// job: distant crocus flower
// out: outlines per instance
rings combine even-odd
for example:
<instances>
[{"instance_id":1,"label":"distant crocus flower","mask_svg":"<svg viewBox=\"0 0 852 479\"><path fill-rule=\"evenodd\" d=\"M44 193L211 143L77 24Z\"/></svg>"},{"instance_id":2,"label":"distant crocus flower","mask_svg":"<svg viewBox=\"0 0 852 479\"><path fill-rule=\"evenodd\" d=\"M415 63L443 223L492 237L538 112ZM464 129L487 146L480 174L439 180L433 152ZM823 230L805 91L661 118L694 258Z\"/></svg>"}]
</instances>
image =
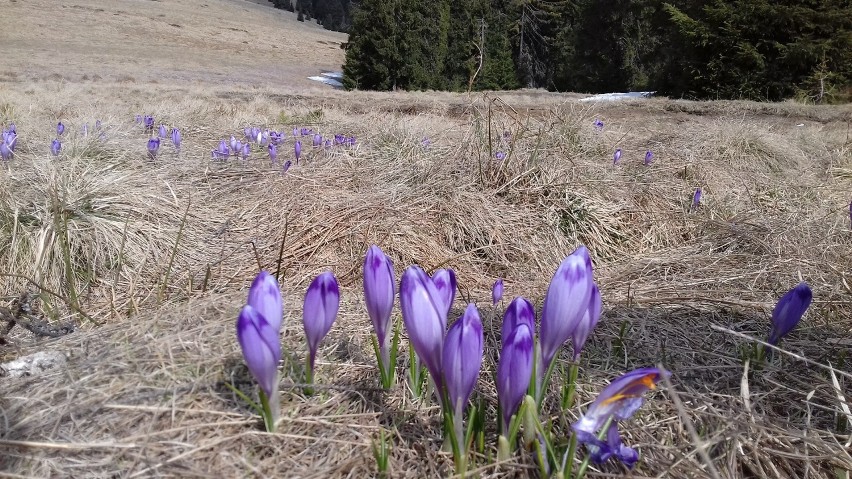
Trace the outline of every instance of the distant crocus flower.
<instances>
[{"instance_id":1,"label":"distant crocus flower","mask_svg":"<svg viewBox=\"0 0 852 479\"><path fill-rule=\"evenodd\" d=\"M546 370L559 349L574 332L589 306L589 300L593 286L592 277L592 266L588 251L585 246L581 246L563 261L554 275L548 288L542 310L540 337L543 369ZM543 374L543 370L538 373Z\"/></svg>"},{"instance_id":2,"label":"distant crocus flower","mask_svg":"<svg viewBox=\"0 0 852 479\"><path fill-rule=\"evenodd\" d=\"M322 136L319 134L315 134L313 137L313 145L314 147L318 147L321 146L322 142Z\"/></svg>"},{"instance_id":3,"label":"distant crocus flower","mask_svg":"<svg viewBox=\"0 0 852 479\"><path fill-rule=\"evenodd\" d=\"M135 119L136 123L141 124L143 120L143 119L142 115L137 114L135 117Z\"/></svg>"},{"instance_id":4,"label":"distant crocus flower","mask_svg":"<svg viewBox=\"0 0 852 479\"><path fill-rule=\"evenodd\" d=\"M446 310L446 314L448 314L453 304L457 289L457 283L455 274L452 269L446 268L448 269L440 269L434 272L432 279L436 288L440 294L441 299L444 301L444 305ZM446 327L446 321L443 326Z\"/></svg>"},{"instance_id":5,"label":"distant crocus flower","mask_svg":"<svg viewBox=\"0 0 852 479\"><path fill-rule=\"evenodd\" d=\"M82 134L84 137L88 136L88 123L84 123L83 127L82 128Z\"/></svg>"},{"instance_id":6,"label":"distant crocus flower","mask_svg":"<svg viewBox=\"0 0 852 479\"><path fill-rule=\"evenodd\" d=\"M9 124L8 131L16 135L17 133L16 128L16 124L13 122Z\"/></svg>"},{"instance_id":7,"label":"distant crocus flower","mask_svg":"<svg viewBox=\"0 0 852 479\"><path fill-rule=\"evenodd\" d=\"M506 344L509 340L509 336L519 325L523 325L529 328L531 335L535 330L535 312L532 303L523 297L516 297L509 305L504 313L501 329L501 344Z\"/></svg>"},{"instance_id":8,"label":"distant crocus flower","mask_svg":"<svg viewBox=\"0 0 852 479\"><path fill-rule=\"evenodd\" d=\"M243 145L241 141L237 140L235 144L232 152L234 156L238 156L242 154L244 150L243 149Z\"/></svg>"},{"instance_id":9,"label":"distant crocus flower","mask_svg":"<svg viewBox=\"0 0 852 479\"><path fill-rule=\"evenodd\" d=\"M297 165L299 161L301 156L301 152L302 148L301 141L296 141L294 147L294 152Z\"/></svg>"},{"instance_id":10,"label":"distant crocus flower","mask_svg":"<svg viewBox=\"0 0 852 479\"><path fill-rule=\"evenodd\" d=\"M95 128L96 130L100 130L102 128L102 124L101 120L97 119L95 123Z\"/></svg>"},{"instance_id":11,"label":"distant crocus flower","mask_svg":"<svg viewBox=\"0 0 852 479\"><path fill-rule=\"evenodd\" d=\"M1 144L0 142L0 158L2 158L2 160L6 161L10 160L13 154L12 150L11 150L6 142L2 142Z\"/></svg>"},{"instance_id":12,"label":"distant crocus flower","mask_svg":"<svg viewBox=\"0 0 852 479\"><path fill-rule=\"evenodd\" d=\"M310 134L311 134L311 130L307 128L301 128L301 134L302 136L306 136Z\"/></svg>"},{"instance_id":13,"label":"distant crocus flower","mask_svg":"<svg viewBox=\"0 0 852 479\"><path fill-rule=\"evenodd\" d=\"M160 138L152 138L148 140L147 149L149 153L149 156L153 159L156 155L159 149L160 145Z\"/></svg>"},{"instance_id":14,"label":"distant crocus flower","mask_svg":"<svg viewBox=\"0 0 852 479\"><path fill-rule=\"evenodd\" d=\"M584 416L572 425L579 442L585 444L593 461L600 464L611 457L616 457L631 467L639 457L633 449L623 446L620 439L610 436L614 432L608 429L608 440L604 442L597 438L599 432L609 419L613 418L610 427L617 426L617 421L629 419L643 404L643 395L646 391L655 389L658 382L671 374L667 371L656 368L642 368L627 373L615 380L603 390L596 400L591 404ZM617 428L613 434L618 435Z\"/></svg>"},{"instance_id":15,"label":"distant crocus flower","mask_svg":"<svg viewBox=\"0 0 852 479\"><path fill-rule=\"evenodd\" d=\"M269 132L267 131L263 131L258 133L257 139L257 143L261 145L262 146L264 146L269 143Z\"/></svg>"},{"instance_id":16,"label":"distant crocus flower","mask_svg":"<svg viewBox=\"0 0 852 479\"><path fill-rule=\"evenodd\" d=\"M61 148L61 144L59 140L58 139L54 139L51 144L51 152L53 156L58 156L60 152Z\"/></svg>"},{"instance_id":17,"label":"distant crocus flower","mask_svg":"<svg viewBox=\"0 0 852 479\"><path fill-rule=\"evenodd\" d=\"M291 166L292 164L291 160L286 160L284 163L283 168L283 172L287 172Z\"/></svg>"},{"instance_id":18,"label":"distant crocus flower","mask_svg":"<svg viewBox=\"0 0 852 479\"><path fill-rule=\"evenodd\" d=\"M166 126L161 124L159 127L158 134L159 137L162 138L166 138L167 136L167 130Z\"/></svg>"},{"instance_id":19,"label":"distant crocus flower","mask_svg":"<svg viewBox=\"0 0 852 479\"><path fill-rule=\"evenodd\" d=\"M502 151L498 151L497 153L496 151L495 158L499 161L503 161L507 157L506 153Z\"/></svg>"},{"instance_id":20,"label":"distant crocus flower","mask_svg":"<svg viewBox=\"0 0 852 479\"><path fill-rule=\"evenodd\" d=\"M277 161L277 148L275 144L273 143L269 143L268 147L267 147L269 155L270 158L273 163Z\"/></svg>"},{"instance_id":21,"label":"distant crocus flower","mask_svg":"<svg viewBox=\"0 0 852 479\"><path fill-rule=\"evenodd\" d=\"M404 324L412 346L417 355L425 364L438 390L438 396L441 397L443 392L441 368L443 343L447 317L445 301L431 278L418 266L409 266L402 275L400 287L400 306Z\"/></svg>"},{"instance_id":22,"label":"distant crocus flower","mask_svg":"<svg viewBox=\"0 0 852 479\"><path fill-rule=\"evenodd\" d=\"M303 317L303 323L309 351L309 367L311 371L311 377L319 344L329 331L337 316L339 308L340 294L337 280L332 272L328 271L317 276L310 284L304 298Z\"/></svg>"},{"instance_id":23,"label":"distant crocus flower","mask_svg":"<svg viewBox=\"0 0 852 479\"><path fill-rule=\"evenodd\" d=\"M699 186L695 191L693 195L692 203L692 207L693 209L697 209L700 205L701 200L702 196L702 190Z\"/></svg>"},{"instance_id":24,"label":"distant crocus flower","mask_svg":"<svg viewBox=\"0 0 852 479\"><path fill-rule=\"evenodd\" d=\"M280 144L282 140L282 136L279 132L275 131L270 131L269 134L270 141L276 145Z\"/></svg>"},{"instance_id":25,"label":"distant crocus flower","mask_svg":"<svg viewBox=\"0 0 852 479\"><path fill-rule=\"evenodd\" d=\"M58 137L59 136L60 136L64 133L65 129L65 128L64 124L60 121L61 122L58 122L56 129Z\"/></svg>"},{"instance_id":26,"label":"distant crocus flower","mask_svg":"<svg viewBox=\"0 0 852 479\"><path fill-rule=\"evenodd\" d=\"M528 389L532 375L533 365L533 332L527 323L519 323L501 343L501 349L497 369L496 381L498 398L501 414L501 434L507 435L511 418L517 411Z\"/></svg>"},{"instance_id":27,"label":"distant crocus flower","mask_svg":"<svg viewBox=\"0 0 852 479\"><path fill-rule=\"evenodd\" d=\"M442 355L442 368L443 378L450 409L453 411L454 419L461 421L462 415L479 375L483 354L483 329L477 309L474 304L469 304L463 316L451 326L444 340Z\"/></svg>"},{"instance_id":28,"label":"distant crocus flower","mask_svg":"<svg viewBox=\"0 0 852 479\"><path fill-rule=\"evenodd\" d=\"M799 322L811 303L812 299L812 292L807 283L802 282L781 297L773 311L772 318L772 327L768 341L771 345L776 345L780 339L794 329Z\"/></svg>"},{"instance_id":29,"label":"distant crocus flower","mask_svg":"<svg viewBox=\"0 0 852 479\"><path fill-rule=\"evenodd\" d=\"M8 149L12 152L16 149L17 141L18 137L16 133L12 131L9 131L4 134L3 142L2 143L6 145Z\"/></svg>"},{"instance_id":30,"label":"distant crocus flower","mask_svg":"<svg viewBox=\"0 0 852 479\"><path fill-rule=\"evenodd\" d=\"M581 320L577 325L572 335L573 349L573 360L577 362L587 340L599 321L602 310L602 302L600 293L597 285L593 282L588 307Z\"/></svg>"},{"instance_id":31,"label":"distant crocus flower","mask_svg":"<svg viewBox=\"0 0 852 479\"><path fill-rule=\"evenodd\" d=\"M363 269L363 285L366 307L378 340L383 362L389 359L387 343L391 326L391 316L395 295L395 276L392 262L377 245L371 245L366 254Z\"/></svg>"},{"instance_id":32,"label":"distant crocus flower","mask_svg":"<svg viewBox=\"0 0 852 479\"><path fill-rule=\"evenodd\" d=\"M332 145L332 140L330 139L326 139L324 142L324 147L326 148L330 148Z\"/></svg>"},{"instance_id":33,"label":"distant crocus flower","mask_svg":"<svg viewBox=\"0 0 852 479\"><path fill-rule=\"evenodd\" d=\"M293 136L295 137L299 135L299 130L298 128L294 128L293 131Z\"/></svg>"},{"instance_id":34,"label":"distant crocus flower","mask_svg":"<svg viewBox=\"0 0 852 479\"><path fill-rule=\"evenodd\" d=\"M431 145L431 141L428 137L424 137L421 141L421 145L423 148L427 148Z\"/></svg>"},{"instance_id":35,"label":"distant crocus flower","mask_svg":"<svg viewBox=\"0 0 852 479\"><path fill-rule=\"evenodd\" d=\"M146 131L153 131L154 125L154 118L149 115L145 115L143 119Z\"/></svg>"},{"instance_id":36,"label":"distant crocus flower","mask_svg":"<svg viewBox=\"0 0 852 479\"><path fill-rule=\"evenodd\" d=\"M594 123L594 125L595 129L599 131L603 129L604 125L604 124L601 120L597 119L596 119Z\"/></svg>"},{"instance_id":37,"label":"distant crocus flower","mask_svg":"<svg viewBox=\"0 0 852 479\"><path fill-rule=\"evenodd\" d=\"M620 160L622 155L622 149L618 148L620 149L616 149L613 158L613 163L614 165L619 163Z\"/></svg>"},{"instance_id":38,"label":"distant crocus flower","mask_svg":"<svg viewBox=\"0 0 852 479\"><path fill-rule=\"evenodd\" d=\"M171 131L171 139L176 149L180 149L181 143L181 134L179 130L180 129L174 128Z\"/></svg>"},{"instance_id":39,"label":"distant crocus flower","mask_svg":"<svg viewBox=\"0 0 852 479\"><path fill-rule=\"evenodd\" d=\"M645 155L644 164L646 165L650 165L653 161L653 159L654 155L653 155L652 151L648 150Z\"/></svg>"},{"instance_id":40,"label":"distant crocus flower","mask_svg":"<svg viewBox=\"0 0 852 479\"><path fill-rule=\"evenodd\" d=\"M492 301L495 306L502 298L504 290L504 285L502 277L501 279L496 280L492 287Z\"/></svg>"},{"instance_id":41,"label":"distant crocus flower","mask_svg":"<svg viewBox=\"0 0 852 479\"><path fill-rule=\"evenodd\" d=\"M243 160L245 160L249 158L251 151L249 143L247 143L243 145L241 156L242 155Z\"/></svg>"},{"instance_id":42,"label":"distant crocus flower","mask_svg":"<svg viewBox=\"0 0 852 479\"><path fill-rule=\"evenodd\" d=\"M229 147L225 140L220 140L220 142L217 149L212 150L212 156L214 159L225 160L230 154Z\"/></svg>"},{"instance_id":43,"label":"distant crocus flower","mask_svg":"<svg viewBox=\"0 0 852 479\"><path fill-rule=\"evenodd\" d=\"M229 144L231 151L233 151L237 150L238 141L232 134Z\"/></svg>"},{"instance_id":44,"label":"distant crocus flower","mask_svg":"<svg viewBox=\"0 0 852 479\"><path fill-rule=\"evenodd\" d=\"M254 139L253 133L253 129L250 127L245 127L244 130L244 136L246 140L250 142Z\"/></svg>"}]
</instances>

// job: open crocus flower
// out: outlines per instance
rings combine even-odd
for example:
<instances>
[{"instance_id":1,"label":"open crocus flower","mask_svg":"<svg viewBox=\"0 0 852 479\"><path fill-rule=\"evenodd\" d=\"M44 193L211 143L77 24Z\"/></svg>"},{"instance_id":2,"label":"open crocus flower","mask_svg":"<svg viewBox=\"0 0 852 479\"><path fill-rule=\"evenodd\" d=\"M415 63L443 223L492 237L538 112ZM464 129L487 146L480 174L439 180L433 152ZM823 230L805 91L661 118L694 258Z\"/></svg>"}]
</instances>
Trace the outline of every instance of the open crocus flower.
<instances>
[{"instance_id":1,"label":"open crocus flower","mask_svg":"<svg viewBox=\"0 0 852 479\"><path fill-rule=\"evenodd\" d=\"M508 434L511 418L517 411L528 389L533 369L533 332L529 323L523 321L515 324L508 334L501 343L501 349L497 369L497 375L496 379L498 399L502 416L500 433L505 436ZM504 320L504 332L506 323Z\"/></svg>"},{"instance_id":2,"label":"open crocus flower","mask_svg":"<svg viewBox=\"0 0 852 479\"><path fill-rule=\"evenodd\" d=\"M795 328L810 305L812 300L812 292L807 283L802 282L781 297L773 311L772 318L772 327L768 341L771 345L776 345L780 339L786 335Z\"/></svg>"},{"instance_id":3,"label":"open crocus flower","mask_svg":"<svg viewBox=\"0 0 852 479\"><path fill-rule=\"evenodd\" d=\"M507 343L509 337L516 327L522 324L528 327L531 333L534 334L535 329L535 312L532 303L523 297L516 297L508 306L504 314L501 330L501 344Z\"/></svg>"},{"instance_id":4,"label":"open crocus flower","mask_svg":"<svg viewBox=\"0 0 852 479\"><path fill-rule=\"evenodd\" d=\"M622 155L622 149L618 148L620 149L616 149L613 158L613 163L614 165L619 163L620 160Z\"/></svg>"},{"instance_id":5,"label":"open crocus flower","mask_svg":"<svg viewBox=\"0 0 852 479\"><path fill-rule=\"evenodd\" d=\"M160 138L150 138L147 143L147 148L149 155L152 159L156 156L160 146Z\"/></svg>"},{"instance_id":6,"label":"open crocus flower","mask_svg":"<svg viewBox=\"0 0 852 479\"><path fill-rule=\"evenodd\" d=\"M371 245L366 254L363 269L363 284L366 307L374 328L378 344L380 355L378 359L382 362L383 370L390 370L390 354L388 341L391 328L391 315L393 308L395 296L395 276L392 262L377 245Z\"/></svg>"},{"instance_id":7,"label":"open crocus flower","mask_svg":"<svg viewBox=\"0 0 852 479\"><path fill-rule=\"evenodd\" d=\"M436 288L439 292L440 296L443 300L446 312L444 318L444 327L446 327L446 315L448 315L455 298L457 287L456 277L454 271L448 268L446 269L440 269L434 272L432 279Z\"/></svg>"},{"instance_id":8,"label":"open crocus flower","mask_svg":"<svg viewBox=\"0 0 852 479\"><path fill-rule=\"evenodd\" d=\"M217 149L212 150L212 158L220 160L226 160L230 154L229 147L225 140L220 140L220 142Z\"/></svg>"},{"instance_id":9,"label":"open crocus flower","mask_svg":"<svg viewBox=\"0 0 852 479\"><path fill-rule=\"evenodd\" d=\"M546 371L557 352L572 335L585 314L589 306L589 300L593 288L591 259L586 248L581 246L565 259L558 268L551 281L546 294L542 310L540 341L543 369ZM543 375L545 371L538 371L539 376Z\"/></svg>"},{"instance_id":10,"label":"open crocus flower","mask_svg":"<svg viewBox=\"0 0 852 479\"><path fill-rule=\"evenodd\" d=\"M447 317L447 309L445 300L431 278L418 266L410 266L402 275L400 287L400 306L404 324L409 336L410 342L417 355L425 364L438 390L438 396L442 397L442 380L441 367L443 343Z\"/></svg>"},{"instance_id":11,"label":"open crocus flower","mask_svg":"<svg viewBox=\"0 0 852 479\"><path fill-rule=\"evenodd\" d=\"M572 425L579 442L585 444L593 461L600 464L611 457L617 457L631 468L638 459L638 454L632 449L623 445L617 431L617 421L629 419L643 404L643 395L646 391L654 389L659 381L671 374L667 371L656 368L641 368L627 373L615 380L603 390L596 400L592 403L583 417ZM611 421L608 427L606 443L596 437L609 420Z\"/></svg>"},{"instance_id":12,"label":"open crocus flower","mask_svg":"<svg viewBox=\"0 0 852 479\"><path fill-rule=\"evenodd\" d=\"M303 323L309 351L308 364L308 383L312 382L316 354L321 340L327 335L336 319L339 308L340 294L337 280L331 271L327 271L317 276L311 283L305 295L303 310Z\"/></svg>"},{"instance_id":13,"label":"open crocus flower","mask_svg":"<svg viewBox=\"0 0 852 479\"><path fill-rule=\"evenodd\" d=\"M573 361L577 361L582 351L589 336L596 326L599 320L602 310L602 302L600 293L597 285L593 281L588 307L581 320L577 325L572 335L573 349Z\"/></svg>"},{"instance_id":14,"label":"open crocus flower","mask_svg":"<svg viewBox=\"0 0 852 479\"><path fill-rule=\"evenodd\" d=\"M58 139L54 139L51 144L51 152L53 156L58 156L60 152L61 148L61 144L59 140Z\"/></svg>"},{"instance_id":15,"label":"open crocus flower","mask_svg":"<svg viewBox=\"0 0 852 479\"><path fill-rule=\"evenodd\" d=\"M504 290L504 286L503 279L497 279L492 287L492 303L495 305L502 299Z\"/></svg>"},{"instance_id":16,"label":"open crocus flower","mask_svg":"<svg viewBox=\"0 0 852 479\"><path fill-rule=\"evenodd\" d=\"M650 165L653 161L653 157L654 157L653 153L649 150L647 150L645 155L644 164L646 165Z\"/></svg>"},{"instance_id":17,"label":"open crocus flower","mask_svg":"<svg viewBox=\"0 0 852 479\"><path fill-rule=\"evenodd\" d=\"M506 153L502 151L498 151L497 153L496 151L495 157L498 161L502 161L506 159L507 156Z\"/></svg>"},{"instance_id":18,"label":"open crocus flower","mask_svg":"<svg viewBox=\"0 0 852 479\"><path fill-rule=\"evenodd\" d=\"M153 116L147 115L146 114L143 118L144 126L147 132L148 131L153 131L154 125L154 120Z\"/></svg>"},{"instance_id":19,"label":"open crocus flower","mask_svg":"<svg viewBox=\"0 0 852 479\"><path fill-rule=\"evenodd\" d=\"M58 122L56 129L58 137L59 136L60 136L64 133L65 129L65 128L64 124L60 121L61 122Z\"/></svg>"}]
</instances>

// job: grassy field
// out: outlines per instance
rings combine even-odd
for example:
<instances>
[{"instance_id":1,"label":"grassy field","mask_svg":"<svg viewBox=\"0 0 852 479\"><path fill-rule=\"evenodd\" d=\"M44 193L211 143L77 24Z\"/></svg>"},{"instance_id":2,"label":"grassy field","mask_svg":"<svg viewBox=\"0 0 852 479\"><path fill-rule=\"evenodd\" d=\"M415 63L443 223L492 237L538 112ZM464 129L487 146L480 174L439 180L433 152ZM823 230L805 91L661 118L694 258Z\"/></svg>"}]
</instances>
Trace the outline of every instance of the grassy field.
<instances>
[{"instance_id":1,"label":"grassy field","mask_svg":"<svg viewBox=\"0 0 852 479\"><path fill-rule=\"evenodd\" d=\"M8 46L0 76L0 126L16 122L19 139L15 156L0 167L0 306L14 306L21 294L33 293L34 316L76 331L48 339L15 327L0 346L0 362L42 351L60 352L67 365L49 374L0 380L0 477L372 477L377 473L370 446L383 430L392 436L391 477L444 477L452 475L452 457L441 450L440 410L433 401L413 401L404 379L407 340L402 343L396 386L380 391L361 284L363 254L374 242L393 258L398 276L407 265L454 268L461 288L450 319L459 317L467 301L477 302L485 324L486 356L477 390L494 422L497 400L493 381L503 306L491 307L490 286L505 277L507 298L523 295L539 307L558 262L582 243L592 252L605 310L581 361L578 405L566 411L545 407L557 425L576 419L607 383L627 370L661 364L674 375L622 429L626 441L640 450L641 460L632 473L613 463L591 469L587 477L762 478L849 478L852 303L852 232L849 209L852 174L852 108L737 102L693 102L665 99L599 104L577 102L578 95L526 91L481 94L340 92L304 79L324 69L339 70L345 36L296 22L289 13L245 1L10 0L0 16L0 44ZM276 434L263 433L261 420L225 384L253 391L234 333L236 317L257 269L280 270L285 309L281 426ZM211 161L210 150L248 125L290 132L296 126L357 137L356 146L305 149L302 164L285 172L255 145L248 160ZM342 302L338 319L319 350L316 396L303 395L301 303L310 278L330 268L341 282ZM774 302L801 280L810 283L815 300L802 323L762 369L746 368L741 354L768 334ZM495 425L490 424L483 453L474 454L472 467L480 477L538 477L531 454L516 454L511 462L494 465ZM179 153L165 140L155 161L146 154L147 133L133 119L139 113L184 133ZM50 156L50 144L59 120L67 126L59 157ZM278 157L292 159L292 133ZM700 208L689 207L697 187L704 193ZM616 147L625 152L618 166L611 159ZM650 167L642 164L647 149L656 155Z\"/></svg>"}]
</instances>

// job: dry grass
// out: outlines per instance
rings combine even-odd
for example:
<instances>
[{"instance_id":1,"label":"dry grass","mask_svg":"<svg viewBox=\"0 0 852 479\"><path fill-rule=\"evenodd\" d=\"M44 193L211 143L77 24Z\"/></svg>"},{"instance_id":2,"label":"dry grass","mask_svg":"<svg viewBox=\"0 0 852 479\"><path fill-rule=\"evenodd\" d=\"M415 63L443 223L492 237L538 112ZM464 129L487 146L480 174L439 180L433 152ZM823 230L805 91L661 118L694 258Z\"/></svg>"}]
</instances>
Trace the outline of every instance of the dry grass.
<instances>
[{"instance_id":1,"label":"dry grass","mask_svg":"<svg viewBox=\"0 0 852 479\"><path fill-rule=\"evenodd\" d=\"M440 450L440 416L434 405L412 402L403 382L387 393L378 391L367 318L359 291L361 258L368 245L376 242L393 258L399 273L409 264L457 269L463 298L482 305L488 345L478 392L495 418L496 398L493 379L500 309L491 310L489 288L496 277L506 277L507 296L524 295L540 306L546 285L559 261L580 242L591 248L606 310L581 365L580 401L584 406L609 380L627 369L661 363L674 372L670 387L654 395L622 431L642 454L634 477L704 477L835 478L852 469L848 443L851 428L826 365L831 364L846 399L850 397L849 333L852 328L852 235L848 215L850 171L849 108L664 100L590 106L565 96L526 91L494 95L313 92L266 83L256 86L139 82L133 85L104 79L96 85L78 81L4 84L0 94L0 124L15 120L20 135L18 156L0 170L0 272L25 275L64 297L70 293L67 256L82 309L104 325L80 324L80 331L53 341L16 333L0 351L3 360L41 350L62 351L70 358L66 370L38 377L0 379L0 471L30 477L369 477L376 473L369 446L383 428L393 434L392 477L448 476L452 460ZM251 395L252 386L234 338L234 319L258 265L275 271L283 238L283 279L287 324L280 433L261 433L261 421L224 385L231 382ZM235 134L248 124L287 130L300 125L358 136L357 147L307 152L305 165L284 174L256 149L248 162L212 163L208 153L220 138ZM344 298L340 317L320 349L317 396L302 395L301 295L312 275L331 268L341 280ZM780 353L764 369L745 372L741 353L753 343L737 334L765 338L773 301L802 278L812 285L816 298L805 320L782 346L805 360ZM145 134L132 120L140 112L184 131L184 148L177 155L166 142L156 162L145 158ZM486 452L475 459L482 477L524 477L536 474L528 457L517 457L518 464L492 466L494 431L490 428ZM52 321L81 320L61 301L42 294L40 305ZM59 160L48 156L53 127L60 117L70 128ZM20 277L0 277L0 296L10 299L33 287ZM103 119L107 139L81 138L80 126ZM210 2L211 19L234 8L256 8L243 2ZM128 12L142 14L148 8L185 8L168 2L137 2ZM549 407L559 431L582 410L559 411ZM700 185L706 194L702 207L690 212L691 192ZM604 478L623 471L609 464L590 475ZM511 131L513 142L502 146L487 139ZM646 148L657 155L651 168L641 165ZM625 151L620 167L611 165L616 146ZM258 24L271 20L251 9L247 18ZM491 159L498 148L510 153L502 164ZM590 126L596 117L607 123L601 134ZM70 257L63 251L62 231L67 232ZM293 140L279 150L288 156Z\"/></svg>"}]
</instances>

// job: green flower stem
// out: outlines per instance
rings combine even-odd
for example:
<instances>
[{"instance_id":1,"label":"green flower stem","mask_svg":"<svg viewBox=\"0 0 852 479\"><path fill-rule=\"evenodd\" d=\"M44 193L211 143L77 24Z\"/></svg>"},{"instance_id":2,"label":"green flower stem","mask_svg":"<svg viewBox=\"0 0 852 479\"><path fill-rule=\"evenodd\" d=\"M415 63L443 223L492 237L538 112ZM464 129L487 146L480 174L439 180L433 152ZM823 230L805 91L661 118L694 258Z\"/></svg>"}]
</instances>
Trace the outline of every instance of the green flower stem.
<instances>
[{"instance_id":1,"label":"green flower stem","mask_svg":"<svg viewBox=\"0 0 852 479\"><path fill-rule=\"evenodd\" d=\"M569 369L567 380L563 386L562 402L561 406L563 410L572 407L576 394L576 386L579 369L579 363L573 363Z\"/></svg>"},{"instance_id":2,"label":"green flower stem","mask_svg":"<svg viewBox=\"0 0 852 479\"><path fill-rule=\"evenodd\" d=\"M314 389L309 385L313 385L313 378L314 374L313 367L313 361L310 353L309 352L306 362L306 381L305 381L307 385L304 389L304 393L309 396L314 394Z\"/></svg>"}]
</instances>

